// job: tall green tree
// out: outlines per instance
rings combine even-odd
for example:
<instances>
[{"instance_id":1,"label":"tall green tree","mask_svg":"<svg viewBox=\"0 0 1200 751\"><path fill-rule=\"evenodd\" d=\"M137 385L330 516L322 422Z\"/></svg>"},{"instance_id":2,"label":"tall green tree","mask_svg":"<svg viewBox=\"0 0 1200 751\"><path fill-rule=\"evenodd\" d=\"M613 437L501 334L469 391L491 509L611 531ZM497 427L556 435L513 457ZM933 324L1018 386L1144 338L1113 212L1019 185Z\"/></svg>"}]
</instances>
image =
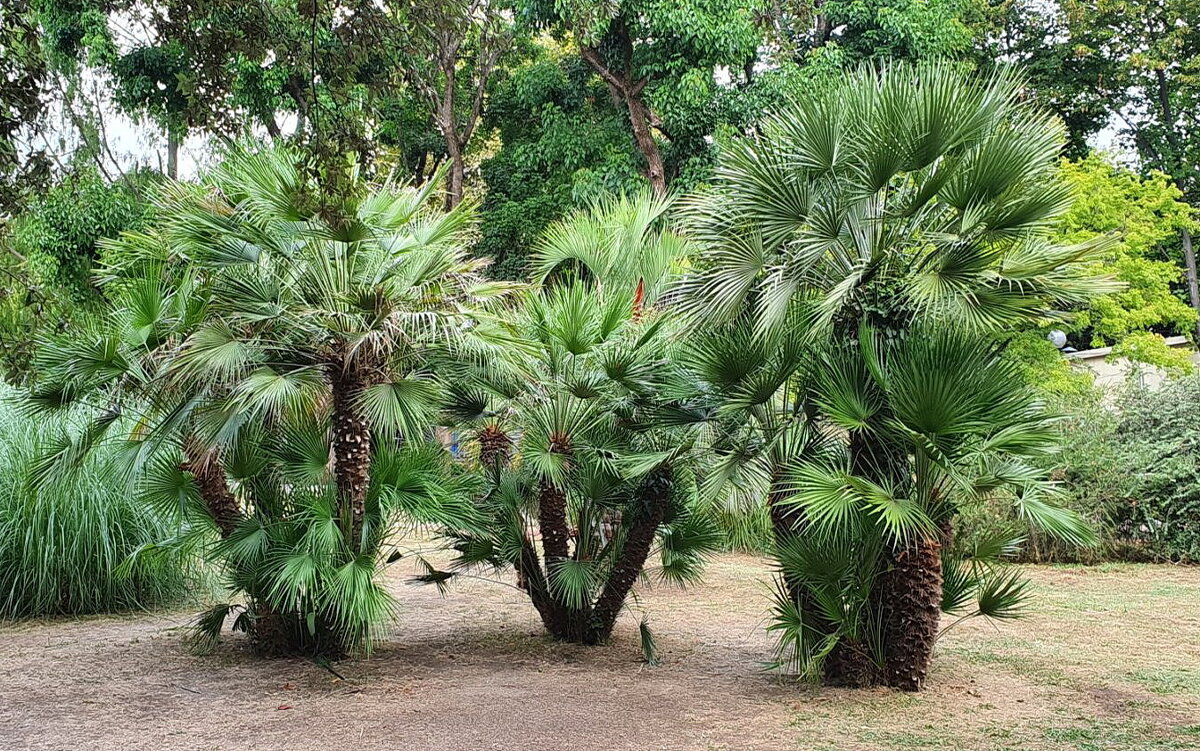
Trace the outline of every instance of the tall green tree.
<instances>
[{"instance_id":1,"label":"tall green tree","mask_svg":"<svg viewBox=\"0 0 1200 751\"><path fill-rule=\"evenodd\" d=\"M580 55L606 85L612 100L623 109L650 185L659 194L665 193L671 177L662 145L702 137L712 129L705 126L705 110L719 89L713 70L721 65L738 71L754 64L762 35L755 23L756 5L705 0L681 4L655 0L624 2L609 4L579 2L533 3L530 10L548 27L570 34Z\"/></svg>"},{"instance_id":2,"label":"tall green tree","mask_svg":"<svg viewBox=\"0 0 1200 751\"><path fill-rule=\"evenodd\" d=\"M1192 335L1198 312L1188 304L1179 233L1195 226L1192 210L1170 178L1158 172L1144 178L1131 170L1114 166L1102 156L1093 154L1082 160L1062 163L1063 175L1074 191L1074 202L1059 222L1054 234L1061 243L1077 243L1105 234L1116 240L1097 262L1097 272L1107 271L1125 285L1122 290L1095 298L1065 328L1080 337L1082 346L1100 347L1116 344L1132 334L1150 332L1161 336Z\"/></svg>"},{"instance_id":3,"label":"tall green tree","mask_svg":"<svg viewBox=\"0 0 1200 751\"><path fill-rule=\"evenodd\" d=\"M633 192L646 184L641 174L640 159L630 140L625 116L587 64L571 51L570 46L544 39L526 48L529 57L496 83L484 115L484 126L497 134L501 147L480 165L486 191L482 206L482 225L478 253L495 260L494 273L501 278L524 279L530 272L530 254L542 232L551 224L603 193Z\"/></svg>"},{"instance_id":4,"label":"tall green tree","mask_svg":"<svg viewBox=\"0 0 1200 751\"><path fill-rule=\"evenodd\" d=\"M463 200L466 165L466 153L479 126L492 77L512 43L516 30L510 5L496 0L458 0L454 2L428 1L411 3L408 16L417 29L412 42L415 48L401 64L408 69L405 74L427 102L445 145L450 164L447 176L447 201L451 208Z\"/></svg>"},{"instance_id":5,"label":"tall green tree","mask_svg":"<svg viewBox=\"0 0 1200 751\"><path fill-rule=\"evenodd\" d=\"M712 190L697 197L688 208L695 237L706 246L684 289L691 308L710 323L748 321L752 338L780 337L815 347L815 352L859 346L864 330L885 343L908 341L912 331L963 329L985 340L989 333L1045 318L1112 288L1079 269L1109 242L1102 238L1067 247L1053 241L1048 230L1070 205L1070 192L1056 172L1063 134L1053 118L1020 98L1022 80L1006 72L979 82L945 64L858 71L818 95L798 101L764 125L759 134L729 149L719 166ZM912 534L893 535L880 560L878 575L889 580L877 608L884 618L880 633L897 636L884 646L881 679L902 688L918 689L924 680L937 631L936 613L942 596L940 553L952 514L940 519L909 481L923 454L919 443L889 440L900 405L885 397L855 405L859 418L838 423L847 433L850 472L889 493L877 499L924 522L907 527ZM756 382L753 404L767 410L779 403L788 409L766 420L773 432L799 447L786 424L811 419L825 408L815 393L802 388L774 397L804 360ZM733 465L749 461L769 484L787 467L776 460L793 455L731 450ZM807 517L775 512L777 538L781 544L807 530ZM869 347L856 361L877 379L885 375ZM790 587L799 608L807 607L807 595L799 585ZM783 503L789 490L785 485L769 500ZM930 401L929 409L952 410L954 405Z\"/></svg>"},{"instance_id":6,"label":"tall green tree","mask_svg":"<svg viewBox=\"0 0 1200 751\"><path fill-rule=\"evenodd\" d=\"M44 150L30 147L22 132L33 129L46 108L42 92L47 74L45 59L41 49L36 20L28 0L15 0L0 7L0 221L13 213L28 191L48 177L49 162Z\"/></svg>"},{"instance_id":7,"label":"tall green tree","mask_svg":"<svg viewBox=\"0 0 1200 751\"><path fill-rule=\"evenodd\" d=\"M1029 66L1034 88L1071 126L1073 155L1082 156L1086 137L1112 123L1136 154L1145 173L1156 171L1169 175L1190 205L1200 204L1200 61L1200 9L1187 0L1170 0L1148 4L1134 1L1068 0L1053 4L1017 3L1000 5L1005 34L988 36L1001 46L988 48L988 56L1009 56ZM1191 227L1179 227L1189 303L1200 311L1200 295Z\"/></svg>"},{"instance_id":8,"label":"tall green tree","mask_svg":"<svg viewBox=\"0 0 1200 751\"><path fill-rule=\"evenodd\" d=\"M142 173L130 174L118 183L108 184L94 168L82 167L67 175L40 196L26 203L24 210L9 224L9 236L1 241L7 251L0 261L4 281L0 286L0 358L6 379L17 384L36 380L35 353L40 339L82 326L103 308L103 296L92 280L92 272L101 262L103 240L117 237L123 231L140 229L146 223L150 210L148 193L154 189L152 176Z\"/></svg>"},{"instance_id":9,"label":"tall green tree","mask_svg":"<svg viewBox=\"0 0 1200 751\"><path fill-rule=\"evenodd\" d=\"M360 164L371 168L382 144L426 144L436 154L448 154L452 166L446 174L452 204L461 199L465 150L472 140L491 77L512 37L512 14L503 3L364 2L360 1L287 3L274 0L195 2L191 0L125 0L97 5L41 0L41 21L62 69L92 66L112 76L114 102L131 115L150 119L166 131L169 143L167 172L173 176L179 142L191 131L233 139L261 127L274 139L289 135L317 155L330 191L345 181L346 154L355 153ZM138 18L142 27L135 33L114 35L113 29L126 17ZM435 144L411 130L435 130L443 142ZM291 134L284 134L288 119L296 122Z\"/></svg>"}]
</instances>

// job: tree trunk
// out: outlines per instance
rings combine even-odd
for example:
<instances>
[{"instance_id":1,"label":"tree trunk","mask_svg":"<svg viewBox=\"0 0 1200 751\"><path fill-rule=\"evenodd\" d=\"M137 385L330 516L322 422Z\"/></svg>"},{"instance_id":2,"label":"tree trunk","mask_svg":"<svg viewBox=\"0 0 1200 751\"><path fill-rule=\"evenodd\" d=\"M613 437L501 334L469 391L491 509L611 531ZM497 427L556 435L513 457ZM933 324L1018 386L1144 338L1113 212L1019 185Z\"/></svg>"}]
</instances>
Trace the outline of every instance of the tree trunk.
<instances>
[{"instance_id":1,"label":"tree trunk","mask_svg":"<svg viewBox=\"0 0 1200 751\"><path fill-rule=\"evenodd\" d=\"M557 567L569 558L570 531L567 516L567 502L565 492L545 478L540 484L538 496L538 524L541 535L545 568L545 591L542 595L544 602L538 609L545 626L553 637L560 640L577 642L582 640L583 628L586 622L580 613L567 607L555 596L553 583ZM527 580L531 597L536 595L531 583Z\"/></svg>"},{"instance_id":2,"label":"tree trunk","mask_svg":"<svg viewBox=\"0 0 1200 751\"><path fill-rule=\"evenodd\" d=\"M943 581L940 549L949 533L948 520L940 533L909 542L898 549L889 550L882 558L873 591L873 608L879 612L884 661L883 680L890 686L908 691L919 691L927 676L939 630ZM901 485L910 482L911 467L908 454L858 431L852 436L850 444L853 472L883 485Z\"/></svg>"},{"instance_id":3,"label":"tree trunk","mask_svg":"<svg viewBox=\"0 0 1200 751\"><path fill-rule=\"evenodd\" d=\"M598 47L580 44L581 55L606 83L615 101L623 103L627 109L636 146L646 162L647 176L656 194L665 194L667 189L665 170L661 153L651 131L651 123L661 124L644 100L642 95L648 82L646 79L634 80L630 69L632 58L632 43L624 24L617 21L610 30L615 35L623 54L625 70L619 72L609 67Z\"/></svg>"},{"instance_id":4,"label":"tree trunk","mask_svg":"<svg viewBox=\"0 0 1200 751\"><path fill-rule=\"evenodd\" d=\"M628 594L644 568L659 527L666 515L673 485L673 476L670 466L663 466L653 471L639 487L637 517L632 521L623 546L592 612L591 623L584 640L589 644L598 644L608 640Z\"/></svg>"},{"instance_id":5,"label":"tree trunk","mask_svg":"<svg viewBox=\"0 0 1200 751\"><path fill-rule=\"evenodd\" d=\"M1184 256L1187 282L1190 303L1200 316L1200 276L1198 276L1196 256L1190 231L1186 227L1180 229L1181 241ZM1198 318L1195 329L1196 341L1200 345L1200 318Z\"/></svg>"},{"instance_id":6,"label":"tree trunk","mask_svg":"<svg viewBox=\"0 0 1200 751\"><path fill-rule=\"evenodd\" d=\"M178 179L178 154L180 146L180 135L178 131L178 127L174 125L170 125L167 129L168 145L167 166L166 171L169 178L174 179Z\"/></svg>"},{"instance_id":7,"label":"tree trunk","mask_svg":"<svg viewBox=\"0 0 1200 751\"><path fill-rule=\"evenodd\" d=\"M655 193L659 195L665 194L667 190L666 178L663 160L658 146L649 127L649 110L640 97L626 97L626 104L628 108L633 134L639 150L647 162L647 176Z\"/></svg>"},{"instance_id":8,"label":"tree trunk","mask_svg":"<svg viewBox=\"0 0 1200 751\"><path fill-rule=\"evenodd\" d=\"M465 159L462 148L452 134L446 138L447 148L451 163L447 180L447 193L446 206L448 210L453 209L461 203L464 197L465 169Z\"/></svg>"},{"instance_id":9,"label":"tree trunk","mask_svg":"<svg viewBox=\"0 0 1200 751\"><path fill-rule=\"evenodd\" d=\"M943 584L941 557L943 535L933 535L911 542L892 553L889 567L881 573L876 585L879 596L885 652L884 678L889 686L907 691L919 691L926 680L939 630Z\"/></svg>"},{"instance_id":10,"label":"tree trunk","mask_svg":"<svg viewBox=\"0 0 1200 751\"><path fill-rule=\"evenodd\" d=\"M566 493L548 480L544 480L540 483L538 505L538 521L542 540L544 560L548 571L558 562L569 557L569 544L570 534L567 519Z\"/></svg>"},{"instance_id":11,"label":"tree trunk","mask_svg":"<svg viewBox=\"0 0 1200 751\"><path fill-rule=\"evenodd\" d=\"M371 461L371 435L369 426L358 410L358 401L367 385L363 366L359 362L330 362L333 404L333 448L339 517L351 548L356 551L360 548Z\"/></svg>"},{"instance_id":12,"label":"tree trunk","mask_svg":"<svg viewBox=\"0 0 1200 751\"><path fill-rule=\"evenodd\" d=\"M1165 70L1159 67L1154 73L1157 84L1157 93L1158 105L1161 110L1161 120L1170 151L1169 160L1158 158L1165 172L1171 175L1173 183L1187 198L1189 194L1186 183L1182 177L1183 171L1186 167L1179 135L1176 129L1176 120L1171 102L1170 84ZM1200 284L1197 273L1197 264L1190 231L1185 227L1181 227L1180 233L1185 263L1190 305L1200 314ZM1200 343L1200 319L1196 324L1197 343Z\"/></svg>"},{"instance_id":13,"label":"tree trunk","mask_svg":"<svg viewBox=\"0 0 1200 751\"><path fill-rule=\"evenodd\" d=\"M870 688L883 684L883 677L869 644L840 639L826 659L822 667L822 680L824 685L849 688Z\"/></svg>"},{"instance_id":14,"label":"tree trunk","mask_svg":"<svg viewBox=\"0 0 1200 751\"><path fill-rule=\"evenodd\" d=\"M230 490L221 462L215 453L201 449L195 441L189 440L185 446L185 460L181 467L193 475L199 495L220 531L222 539L227 538L231 535L242 515L240 505Z\"/></svg>"}]
</instances>

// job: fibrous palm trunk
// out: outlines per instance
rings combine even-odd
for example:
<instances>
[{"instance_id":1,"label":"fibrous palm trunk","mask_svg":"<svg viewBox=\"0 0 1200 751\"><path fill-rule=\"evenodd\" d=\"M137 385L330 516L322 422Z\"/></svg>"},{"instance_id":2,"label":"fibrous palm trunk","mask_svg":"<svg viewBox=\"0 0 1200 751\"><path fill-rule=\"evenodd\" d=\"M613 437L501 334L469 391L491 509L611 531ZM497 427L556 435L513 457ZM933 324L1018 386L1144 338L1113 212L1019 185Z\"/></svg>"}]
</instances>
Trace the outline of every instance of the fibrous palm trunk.
<instances>
[{"instance_id":1,"label":"fibrous palm trunk","mask_svg":"<svg viewBox=\"0 0 1200 751\"><path fill-rule=\"evenodd\" d=\"M664 465L651 472L638 489L635 512L623 545L592 612L590 625L584 640L590 644L598 644L608 640L624 602L644 567L654 542L659 527L666 516L673 486L673 474L670 466Z\"/></svg>"},{"instance_id":2,"label":"fibrous palm trunk","mask_svg":"<svg viewBox=\"0 0 1200 751\"><path fill-rule=\"evenodd\" d=\"M359 363L331 363L333 411L332 415L334 468L340 517L352 548L357 549L360 545L371 462L371 434L369 425L360 413L358 402L367 384L365 370Z\"/></svg>"},{"instance_id":3,"label":"fibrous palm trunk","mask_svg":"<svg viewBox=\"0 0 1200 751\"><path fill-rule=\"evenodd\" d=\"M534 577L529 576L534 572L527 565L523 573L526 585L546 628L554 638L565 641L577 642L582 641L590 614L589 610L569 607L555 596L550 582L556 574L557 567L563 564L570 556L570 532L567 514L567 501L565 492L549 480L543 480L539 486L538 503L538 525L541 533L545 571L544 577L539 566Z\"/></svg>"},{"instance_id":4,"label":"fibrous palm trunk","mask_svg":"<svg viewBox=\"0 0 1200 751\"><path fill-rule=\"evenodd\" d=\"M883 650L883 682L892 687L910 691L920 690L927 676L939 630L942 585L941 547L949 526L943 532L923 536L887 550L881 559L872 597L872 606L878 613ZM865 433L858 433L850 440L854 472L889 487L903 487L911 482L911 465L907 453L889 446Z\"/></svg>"},{"instance_id":5,"label":"fibrous palm trunk","mask_svg":"<svg viewBox=\"0 0 1200 751\"><path fill-rule=\"evenodd\" d=\"M937 535L909 541L898 548L886 549L879 562L870 605L878 619L882 650L882 672L876 670L867 685L885 684L900 689L914 691L920 689L927 675L937 637L942 593L941 543ZM903 487L911 482L911 465L907 452L886 444L871 433L857 432L851 437L850 450L854 473L888 487Z\"/></svg>"},{"instance_id":6,"label":"fibrous palm trunk","mask_svg":"<svg viewBox=\"0 0 1200 751\"><path fill-rule=\"evenodd\" d=\"M234 530L242 514L240 505L229 488L225 473L218 456L213 452L203 450L195 440L188 440L185 445L185 461L181 467L192 474L200 497L217 526L222 538L228 538Z\"/></svg>"},{"instance_id":7,"label":"fibrous palm trunk","mask_svg":"<svg viewBox=\"0 0 1200 751\"><path fill-rule=\"evenodd\" d=\"M889 686L908 691L919 691L926 680L939 630L943 584L941 556L942 535L933 534L914 540L890 553L887 567L879 576L876 586L881 613L883 642L885 646L884 679Z\"/></svg>"}]
</instances>

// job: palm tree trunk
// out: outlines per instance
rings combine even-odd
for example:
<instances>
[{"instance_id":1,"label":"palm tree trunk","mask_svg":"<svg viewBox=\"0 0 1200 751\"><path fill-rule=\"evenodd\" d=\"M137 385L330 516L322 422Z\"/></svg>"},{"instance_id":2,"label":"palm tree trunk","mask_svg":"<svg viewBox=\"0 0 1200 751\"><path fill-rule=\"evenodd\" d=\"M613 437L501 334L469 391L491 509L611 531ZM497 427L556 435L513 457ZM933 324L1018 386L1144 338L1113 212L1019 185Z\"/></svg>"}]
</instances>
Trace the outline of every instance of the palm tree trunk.
<instances>
[{"instance_id":1,"label":"palm tree trunk","mask_svg":"<svg viewBox=\"0 0 1200 751\"><path fill-rule=\"evenodd\" d=\"M570 529L568 524L566 493L547 479L540 483L538 499L538 524L541 535L545 568L545 583L539 591L528 577L531 572L526 571L526 583L530 594L547 630L554 638L565 641L578 642L582 640L588 614L569 607L555 596L550 581L556 574L556 567L569 558Z\"/></svg>"},{"instance_id":2,"label":"palm tree trunk","mask_svg":"<svg viewBox=\"0 0 1200 751\"><path fill-rule=\"evenodd\" d=\"M539 488L538 505L538 520L543 546L543 556L548 570L558 562L569 557L569 544L570 534L567 518L566 493L548 480L543 480Z\"/></svg>"},{"instance_id":3,"label":"palm tree trunk","mask_svg":"<svg viewBox=\"0 0 1200 751\"><path fill-rule=\"evenodd\" d=\"M223 539L231 535L242 515L241 508L237 500L229 489L228 482L218 456L210 451L204 451L195 440L190 440L185 443L185 460L181 467L192 474L200 497L217 526Z\"/></svg>"},{"instance_id":4,"label":"palm tree trunk","mask_svg":"<svg viewBox=\"0 0 1200 751\"><path fill-rule=\"evenodd\" d=\"M362 532L371 461L371 435L369 425L359 412L358 401L367 385L363 366L355 362L337 362L330 365L333 403L333 452L339 514L343 525L343 531L353 549L358 549Z\"/></svg>"},{"instance_id":5,"label":"palm tree trunk","mask_svg":"<svg viewBox=\"0 0 1200 751\"><path fill-rule=\"evenodd\" d=\"M670 467L665 465L653 471L643 482L638 491L638 515L632 522L623 546L592 612L591 623L585 638L587 644L599 644L609 639L616 620L632 587L643 570L658 530L667 512L673 485L673 475Z\"/></svg>"},{"instance_id":6,"label":"palm tree trunk","mask_svg":"<svg viewBox=\"0 0 1200 751\"><path fill-rule=\"evenodd\" d=\"M948 521L944 532L911 541L897 549L889 549L882 558L875 583L872 606L878 612L883 648L883 681L895 688L910 691L920 690L927 676L939 628L942 585L941 547L949 528ZM864 433L858 433L852 437L850 449L855 473L886 485L901 486L911 481L911 467L908 455Z\"/></svg>"},{"instance_id":7,"label":"palm tree trunk","mask_svg":"<svg viewBox=\"0 0 1200 751\"><path fill-rule=\"evenodd\" d=\"M822 668L822 680L824 685L849 688L869 688L883 684L883 677L872 651L871 645L858 641L851 641L847 639L840 639L826 658Z\"/></svg>"},{"instance_id":8,"label":"palm tree trunk","mask_svg":"<svg viewBox=\"0 0 1200 751\"><path fill-rule=\"evenodd\" d=\"M879 619L883 665L882 674L874 663L868 671L858 658L833 660L839 655L831 655L831 662L847 672L842 677L843 685L868 686L882 683L905 690L918 691L927 675L937 635L942 591L942 576L939 539L913 541L900 550L887 550L881 559L871 598L871 607ZM910 463L906 452L896 450L865 432L856 432L851 436L850 447L852 467L855 474L889 486L902 485L909 479Z\"/></svg>"},{"instance_id":9,"label":"palm tree trunk","mask_svg":"<svg viewBox=\"0 0 1200 751\"><path fill-rule=\"evenodd\" d=\"M888 685L907 691L919 691L926 680L939 630L943 583L941 559L942 535L932 535L912 542L892 553L889 567L881 573L876 585L879 595L885 651L884 677Z\"/></svg>"}]
</instances>

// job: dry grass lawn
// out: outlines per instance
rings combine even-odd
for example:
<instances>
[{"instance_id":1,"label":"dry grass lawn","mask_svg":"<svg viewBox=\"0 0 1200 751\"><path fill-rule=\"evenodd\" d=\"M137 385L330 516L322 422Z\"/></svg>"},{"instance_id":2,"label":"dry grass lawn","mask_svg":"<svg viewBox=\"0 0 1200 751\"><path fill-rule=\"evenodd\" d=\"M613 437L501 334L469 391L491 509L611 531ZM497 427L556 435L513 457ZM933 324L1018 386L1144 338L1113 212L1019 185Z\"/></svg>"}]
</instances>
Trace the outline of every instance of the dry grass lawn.
<instances>
[{"instance_id":1,"label":"dry grass lawn","mask_svg":"<svg viewBox=\"0 0 1200 751\"><path fill-rule=\"evenodd\" d=\"M254 658L232 637L212 656L195 657L182 648L179 630L190 613L147 614L0 626L0 751L27 749L118 751L197 749L312 749L585 751L705 749L756 750L941 749L1059 751L1159 751L1200 748L1200 568L1133 566L1030 569L1039 593L1034 615L1016 623L961 623L943 639L928 690L918 695L822 689L783 683L760 670L771 649L762 627L767 605L766 566L760 559L727 554L714 562L704 585L685 591L662 587L645 592L637 606L649 615L665 664L646 668L640 660L636 613L627 613L611 646L589 649L551 643L542 636L534 613L517 590L491 583L467 582L442 599L433 589L407 587L397 571L395 585L403 604L401 624L371 658L336 665L344 680L305 660L266 661Z\"/></svg>"}]
</instances>

